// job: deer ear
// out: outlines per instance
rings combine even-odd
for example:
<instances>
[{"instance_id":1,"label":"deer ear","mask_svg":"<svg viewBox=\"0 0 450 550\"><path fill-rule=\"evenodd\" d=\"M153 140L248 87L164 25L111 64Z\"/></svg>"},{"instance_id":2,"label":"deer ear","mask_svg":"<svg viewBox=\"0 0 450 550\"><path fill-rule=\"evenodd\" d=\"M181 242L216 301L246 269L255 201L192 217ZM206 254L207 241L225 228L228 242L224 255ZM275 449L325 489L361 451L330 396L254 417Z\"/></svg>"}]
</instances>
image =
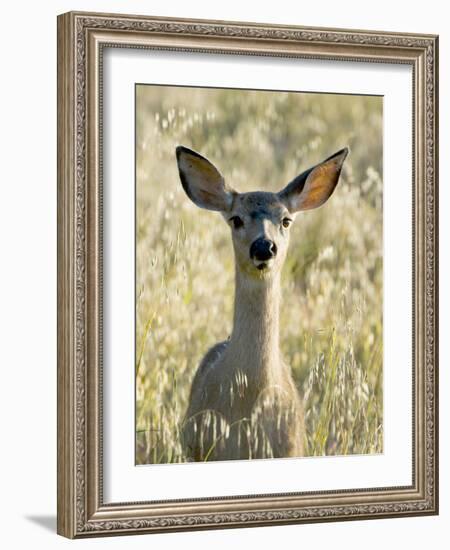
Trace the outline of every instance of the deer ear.
<instances>
[{"instance_id":1,"label":"deer ear","mask_svg":"<svg viewBox=\"0 0 450 550\"><path fill-rule=\"evenodd\" d=\"M235 192L226 185L224 179L220 173L211 162L196 152L187 148L179 145L176 149L176 154L180 178L181 182L186 193L191 200L199 207L216 211L227 211L231 209L233 198Z\"/></svg>"},{"instance_id":2,"label":"deer ear","mask_svg":"<svg viewBox=\"0 0 450 550\"><path fill-rule=\"evenodd\" d=\"M298 176L283 189L278 195L290 212L294 213L300 211L313 209L318 207L325 203L332 194L337 185L344 161L349 152L348 148L344 148L325 160L319 164L307 170Z\"/></svg>"}]
</instances>

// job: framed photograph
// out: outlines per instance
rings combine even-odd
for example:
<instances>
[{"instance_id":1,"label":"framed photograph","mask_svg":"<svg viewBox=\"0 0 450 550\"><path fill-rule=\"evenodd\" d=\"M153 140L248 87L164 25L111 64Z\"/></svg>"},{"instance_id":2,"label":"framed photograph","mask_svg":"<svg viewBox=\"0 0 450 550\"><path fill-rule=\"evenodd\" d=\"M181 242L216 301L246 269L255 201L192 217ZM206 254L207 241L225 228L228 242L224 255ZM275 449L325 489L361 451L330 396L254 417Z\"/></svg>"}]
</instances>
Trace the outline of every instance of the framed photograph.
<instances>
[{"instance_id":1,"label":"framed photograph","mask_svg":"<svg viewBox=\"0 0 450 550\"><path fill-rule=\"evenodd\" d=\"M58 17L58 533L71 538L111 535L438 514L438 361L437 194L438 36L71 12Z\"/></svg>"}]
</instances>

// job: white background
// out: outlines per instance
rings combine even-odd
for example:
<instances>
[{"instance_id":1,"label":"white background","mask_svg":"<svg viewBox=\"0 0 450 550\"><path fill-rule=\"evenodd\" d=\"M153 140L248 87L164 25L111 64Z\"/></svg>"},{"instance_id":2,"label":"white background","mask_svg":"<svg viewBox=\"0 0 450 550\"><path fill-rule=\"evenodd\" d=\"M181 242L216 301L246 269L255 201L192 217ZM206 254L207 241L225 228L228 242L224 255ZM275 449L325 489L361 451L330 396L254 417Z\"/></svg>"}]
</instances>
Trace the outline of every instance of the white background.
<instances>
[{"instance_id":1,"label":"white background","mask_svg":"<svg viewBox=\"0 0 450 550\"><path fill-rule=\"evenodd\" d=\"M259 548L312 546L316 548L375 549L400 545L409 549L447 547L450 532L449 439L449 339L444 337L449 325L449 286L441 285L441 309L441 515L437 517L338 523L91 540L72 543L55 535L56 493L56 20L56 14L72 9L79 9L234 20L436 33L440 33L442 68L449 64L450 40L445 3L437 1L400 3L382 0L374 4L353 1L300 3L283 0L268 4L230 0L224 3L170 0L150 2L101 0L35 3L18 1L2 5L2 82L0 90L1 170L0 226L2 261L0 293L1 351L1 458L0 477L2 532L2 546L6 548L57 548L71 544L94 546L174 548ZM441 216L441 281L450 281L449 241L450 217L445 211L450 203L450 172L444 152L449 150L450 90L449 72L443 70L441 76L441 204L445 214Z\"/></svg>"},{"instance_id":2,"label":"white background","mask_svg":"<svg viewBox=\"0 0 450 550\"><path fill-rule=\"evenodd\" d=\"M106 502L131 502L148 500L150 486L152 499L226 496L371 487L402 486L411 484L411 397L412 367L409 355L405 361L404 350L411 347L412 275L411 247L412 237L411 226L412 202L404 199L411 189L412 141L411 116L412 90L412 70L408 66L361 63L262 58L218 55L212 56L111 48L105 52L103 69L104 83L104 225L105 229L104 324L104 497ZM135 280L133 254L135 249L134 190L135 151L134 146L134 82L236 87L275 88L296 91L301 81L302 91L371 93L383 96L383 154L384 308L383 362L384 392L384 440L383 453L378 455L248 461L233 461L191 464L134 466L135 410L135 385L131 367L134 363L134 302Z\"/></svg>"}]
</instances>

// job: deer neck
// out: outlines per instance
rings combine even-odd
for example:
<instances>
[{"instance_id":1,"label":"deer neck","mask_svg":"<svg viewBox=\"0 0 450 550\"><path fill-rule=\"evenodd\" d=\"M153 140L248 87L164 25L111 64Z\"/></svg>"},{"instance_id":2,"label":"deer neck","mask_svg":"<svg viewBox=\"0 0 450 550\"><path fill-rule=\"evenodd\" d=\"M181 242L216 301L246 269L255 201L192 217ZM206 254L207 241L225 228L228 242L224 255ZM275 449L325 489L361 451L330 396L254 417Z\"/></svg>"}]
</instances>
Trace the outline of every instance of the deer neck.
<instances>
[{"instance_id":1,"label":"deer neck","mask_svg":"<svg viewBox=\"0 0 450 550\"><path fill-rule=\"evenodd\" d=\"M236 269L236 282L233 329L228 348L233 361L233 365L259 378L263 378L270 381L273 376L277 376L277 372L281 365L279 347L279 313L280 291L280 276L278 272L270 277L258 279L249 276Z\"/></svg>"}]
</instances>

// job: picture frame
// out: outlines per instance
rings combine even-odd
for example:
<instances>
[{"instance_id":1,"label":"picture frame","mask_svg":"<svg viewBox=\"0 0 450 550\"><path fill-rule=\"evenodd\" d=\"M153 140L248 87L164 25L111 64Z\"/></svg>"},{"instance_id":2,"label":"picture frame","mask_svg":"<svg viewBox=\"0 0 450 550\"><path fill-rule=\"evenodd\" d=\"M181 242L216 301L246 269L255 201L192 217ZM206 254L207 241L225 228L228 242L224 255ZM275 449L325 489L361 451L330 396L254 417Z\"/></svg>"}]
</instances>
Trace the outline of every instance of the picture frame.
<instances>
[{"instance_id":1,"label":"picture frame","mask_svg":"<svg viewBox=\"0 0 450 550\"><path fill-rule=\"evenodd\" d=\"M58 16L58 496L57 533L70 538L237 527L427 515L438 514L438 81L438 36L428 35L335 29L123 15L71 12ZM402 361L411 366L411 454L410 483L398 485L326 488L319 490L262 491L244 494L155 498L149 485L147 498L105 501L106 480L103 462L109 458L103 444L108 412L104 397L104 299L103 281L105 276L104 253L105 231L112 226L103 224L105 159L103 153L103 94L110 81L104 81L104 55L106 50L133 50L150 55L154 52L194 53L198 56L240 56L251 65L253 59L267 59L276 64L284 59L337 63L408 67L411 72L411 183L406 201L411 205L410 242L412 312L400 312L411 317L410 347L400 350Z\"/></svg>"}]
</instances>

